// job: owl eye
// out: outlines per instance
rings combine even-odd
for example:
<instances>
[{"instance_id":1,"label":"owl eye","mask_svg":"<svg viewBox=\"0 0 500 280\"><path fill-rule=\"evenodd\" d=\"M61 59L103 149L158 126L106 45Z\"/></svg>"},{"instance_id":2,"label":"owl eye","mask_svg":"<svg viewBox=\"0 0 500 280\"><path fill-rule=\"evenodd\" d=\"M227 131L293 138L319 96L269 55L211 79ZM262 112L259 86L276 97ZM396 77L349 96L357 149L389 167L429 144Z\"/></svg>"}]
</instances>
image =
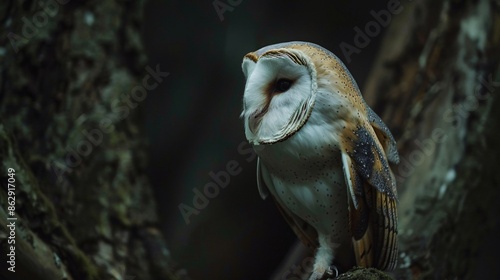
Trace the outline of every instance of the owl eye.
<instances>
[{"instance_id":1,"label":"owl eye","mask_svg":"<svg viewBox=\"0 0 500 280\"><path fill-rule=\"evenodd\" d=\"M275 88L275 92L281 93L286 91L291 87L292 83L292 81L288 79L280 79L276 81Z\"/></svg>"}]
</instances>

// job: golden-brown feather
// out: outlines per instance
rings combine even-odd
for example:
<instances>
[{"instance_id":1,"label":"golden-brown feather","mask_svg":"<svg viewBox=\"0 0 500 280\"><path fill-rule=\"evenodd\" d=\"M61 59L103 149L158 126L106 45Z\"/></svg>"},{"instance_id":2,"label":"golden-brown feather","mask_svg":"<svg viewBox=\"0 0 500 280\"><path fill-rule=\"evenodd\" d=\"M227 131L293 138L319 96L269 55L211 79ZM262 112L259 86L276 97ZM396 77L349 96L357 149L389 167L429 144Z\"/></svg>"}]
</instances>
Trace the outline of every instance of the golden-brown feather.
<instances>
[{"instance_id":1,"label":"golden-brown feather","mask_svg":"<svg viewBox=\"0 0 500 280\"><path fill-rule=\"evenodd\" d=\"M350 225L353 236L353 248L355 252L357 266L368 267L376 267L382 270L393 270L396 264L397 250L397 229L394 227L397 225L396 206L396 202L385 194L377 191L373 191L373 187L365 183L365 192L362 199L358 198L359 204L357 209L351 202L350 207ZM374 209L368 206L373 203ZM359 231L365 229L360 233Z\"/></svg>"},{"instance_id":2,"label":"golden-brown feather","mask_svg":"<svg viewBox=\"0 0 500 280\"><path fill-rule=\"evenodd\" d=\"M357 265L365 267L376 267L383 270L391 270L395 268L397 255L397 210L394 177L389 167L382 145L373 129L366 129L362 126L356 130L350 125L344 131L342 149L347 156L345 163L349 179L348 186L353 189L349 191L355 197L349 200L349 210L350 226Z\"/></svg>"},{"instance_id":3,"label":"golden-brown feather","mask_svg":"<svg viewBox=\"0 0 500 280\"><path fill-rule=\"evenodd\" d=\"M349 211L350 219L350 228L353 235L352 240L357 266L368 267L373 266L374 257L373 230L367 201L364 198L360 200L357 209L351 202Z\"/></svg>"}]
</instances>

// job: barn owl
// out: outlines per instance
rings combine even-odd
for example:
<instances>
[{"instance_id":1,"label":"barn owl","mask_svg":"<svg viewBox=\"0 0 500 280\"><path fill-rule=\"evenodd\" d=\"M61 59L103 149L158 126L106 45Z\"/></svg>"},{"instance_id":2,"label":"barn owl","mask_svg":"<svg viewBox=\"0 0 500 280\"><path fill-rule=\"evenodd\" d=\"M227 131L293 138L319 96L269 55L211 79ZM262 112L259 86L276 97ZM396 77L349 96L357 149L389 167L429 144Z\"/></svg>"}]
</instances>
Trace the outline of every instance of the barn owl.
<instances>
[{"instance_id":1,"label":"barn owl","mask_svg":"<svg viewBox=\"0 0 500 280\"><path fill-rule=\"evenodd\" d=\"M384 123L365 102L355 81L343 63L331 52L315 44L304 42L287 42L268 46L244 55L242 67L246 80L243 98L243 110L241 116L244 121L245 134L258 156L257 167L257 186L262 199L271 196L287 221L300 239L308 246L315 250L314 264L309 279L314 280L332 277L333 267L347 269L353 266L374 267L383 270L395 269L397 252L397 196L395 178L388 163L398 163L399 159L394 138Z\"/></svg>"}]
</instances>

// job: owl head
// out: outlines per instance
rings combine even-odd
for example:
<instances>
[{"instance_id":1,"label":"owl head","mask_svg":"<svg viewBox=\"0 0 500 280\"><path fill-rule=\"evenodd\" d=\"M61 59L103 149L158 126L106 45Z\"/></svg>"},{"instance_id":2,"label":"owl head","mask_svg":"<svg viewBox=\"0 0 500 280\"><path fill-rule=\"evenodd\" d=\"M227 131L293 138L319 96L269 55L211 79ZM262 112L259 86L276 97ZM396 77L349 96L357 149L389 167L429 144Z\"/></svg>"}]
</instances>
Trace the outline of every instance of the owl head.
<instances>
[{"instance_id":1,"label":"owl head","mask_svg":"<svg viewBox=\"0 0 500 280\"><path fill-rule=\"evenodd\" d=\"M244 120L246 137L253 145L271 144L285 140L301 129L307 121L314 109L318 91L323 92L329 92L333 95L340 95L339 100L353 98L357 101L364 103L359 93L359 89L342 62L333 54L320 46L310 43L296 41L271 45L245 55L242 64L242 69L246 79L243 101L243 111L241 116Z\"/></svg>"}]
</instances>

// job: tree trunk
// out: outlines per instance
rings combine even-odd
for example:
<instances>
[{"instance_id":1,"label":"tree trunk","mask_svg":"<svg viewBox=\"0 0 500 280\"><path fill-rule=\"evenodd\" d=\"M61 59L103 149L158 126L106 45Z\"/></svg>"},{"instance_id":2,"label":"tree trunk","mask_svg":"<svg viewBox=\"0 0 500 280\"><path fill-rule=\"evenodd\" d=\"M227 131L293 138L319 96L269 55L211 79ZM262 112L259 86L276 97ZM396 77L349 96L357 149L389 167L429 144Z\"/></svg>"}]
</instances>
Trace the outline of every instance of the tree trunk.
<instances>
[{"instance_id":1,"label":"tree trunk","mask_svg":"<svg viewBox=\"0 0 500 280\"><path fill-rule=\"evenodd\" d=\"M186 274L173 263L157 226L156 208L152 191L145 173L144 137L137 125L137 114L148 93L169 75L160 65L147 65L140 37L143 1L80 1L60 0L38 1L9 1L0 2L0 62L0 157L2 162L0 200L0 250L2 261L0 279L187 279ZM10 263L4 261L7 254L16 256L7 256Z\"/></svg>"},{"instance_id":2,"label":"tree trunk","mask_svg":"<svg viewBox=\"0 0 500 280\"><path fill-rule=\"evenodd\" d=\"M398 16L391 25L380 49L380 53L364 92L368 102L381 116L395 134L401 157L401 163L395 168L399 189L401 258L395 276L400 279L493 279L492 274L498 275L498 269L483 262L492 254L491 246L498 247L498 204L494 199L500 195L498 186L500 179L497 160L500 156L498 127L500 118L498 91L500 84L499 60L500 36L500 6L498 1L481 0L475 1L434 1L427 0L408 3L402 16ZM490 250L479 250L488 245Z\"/></svg>"}]
</instances>

